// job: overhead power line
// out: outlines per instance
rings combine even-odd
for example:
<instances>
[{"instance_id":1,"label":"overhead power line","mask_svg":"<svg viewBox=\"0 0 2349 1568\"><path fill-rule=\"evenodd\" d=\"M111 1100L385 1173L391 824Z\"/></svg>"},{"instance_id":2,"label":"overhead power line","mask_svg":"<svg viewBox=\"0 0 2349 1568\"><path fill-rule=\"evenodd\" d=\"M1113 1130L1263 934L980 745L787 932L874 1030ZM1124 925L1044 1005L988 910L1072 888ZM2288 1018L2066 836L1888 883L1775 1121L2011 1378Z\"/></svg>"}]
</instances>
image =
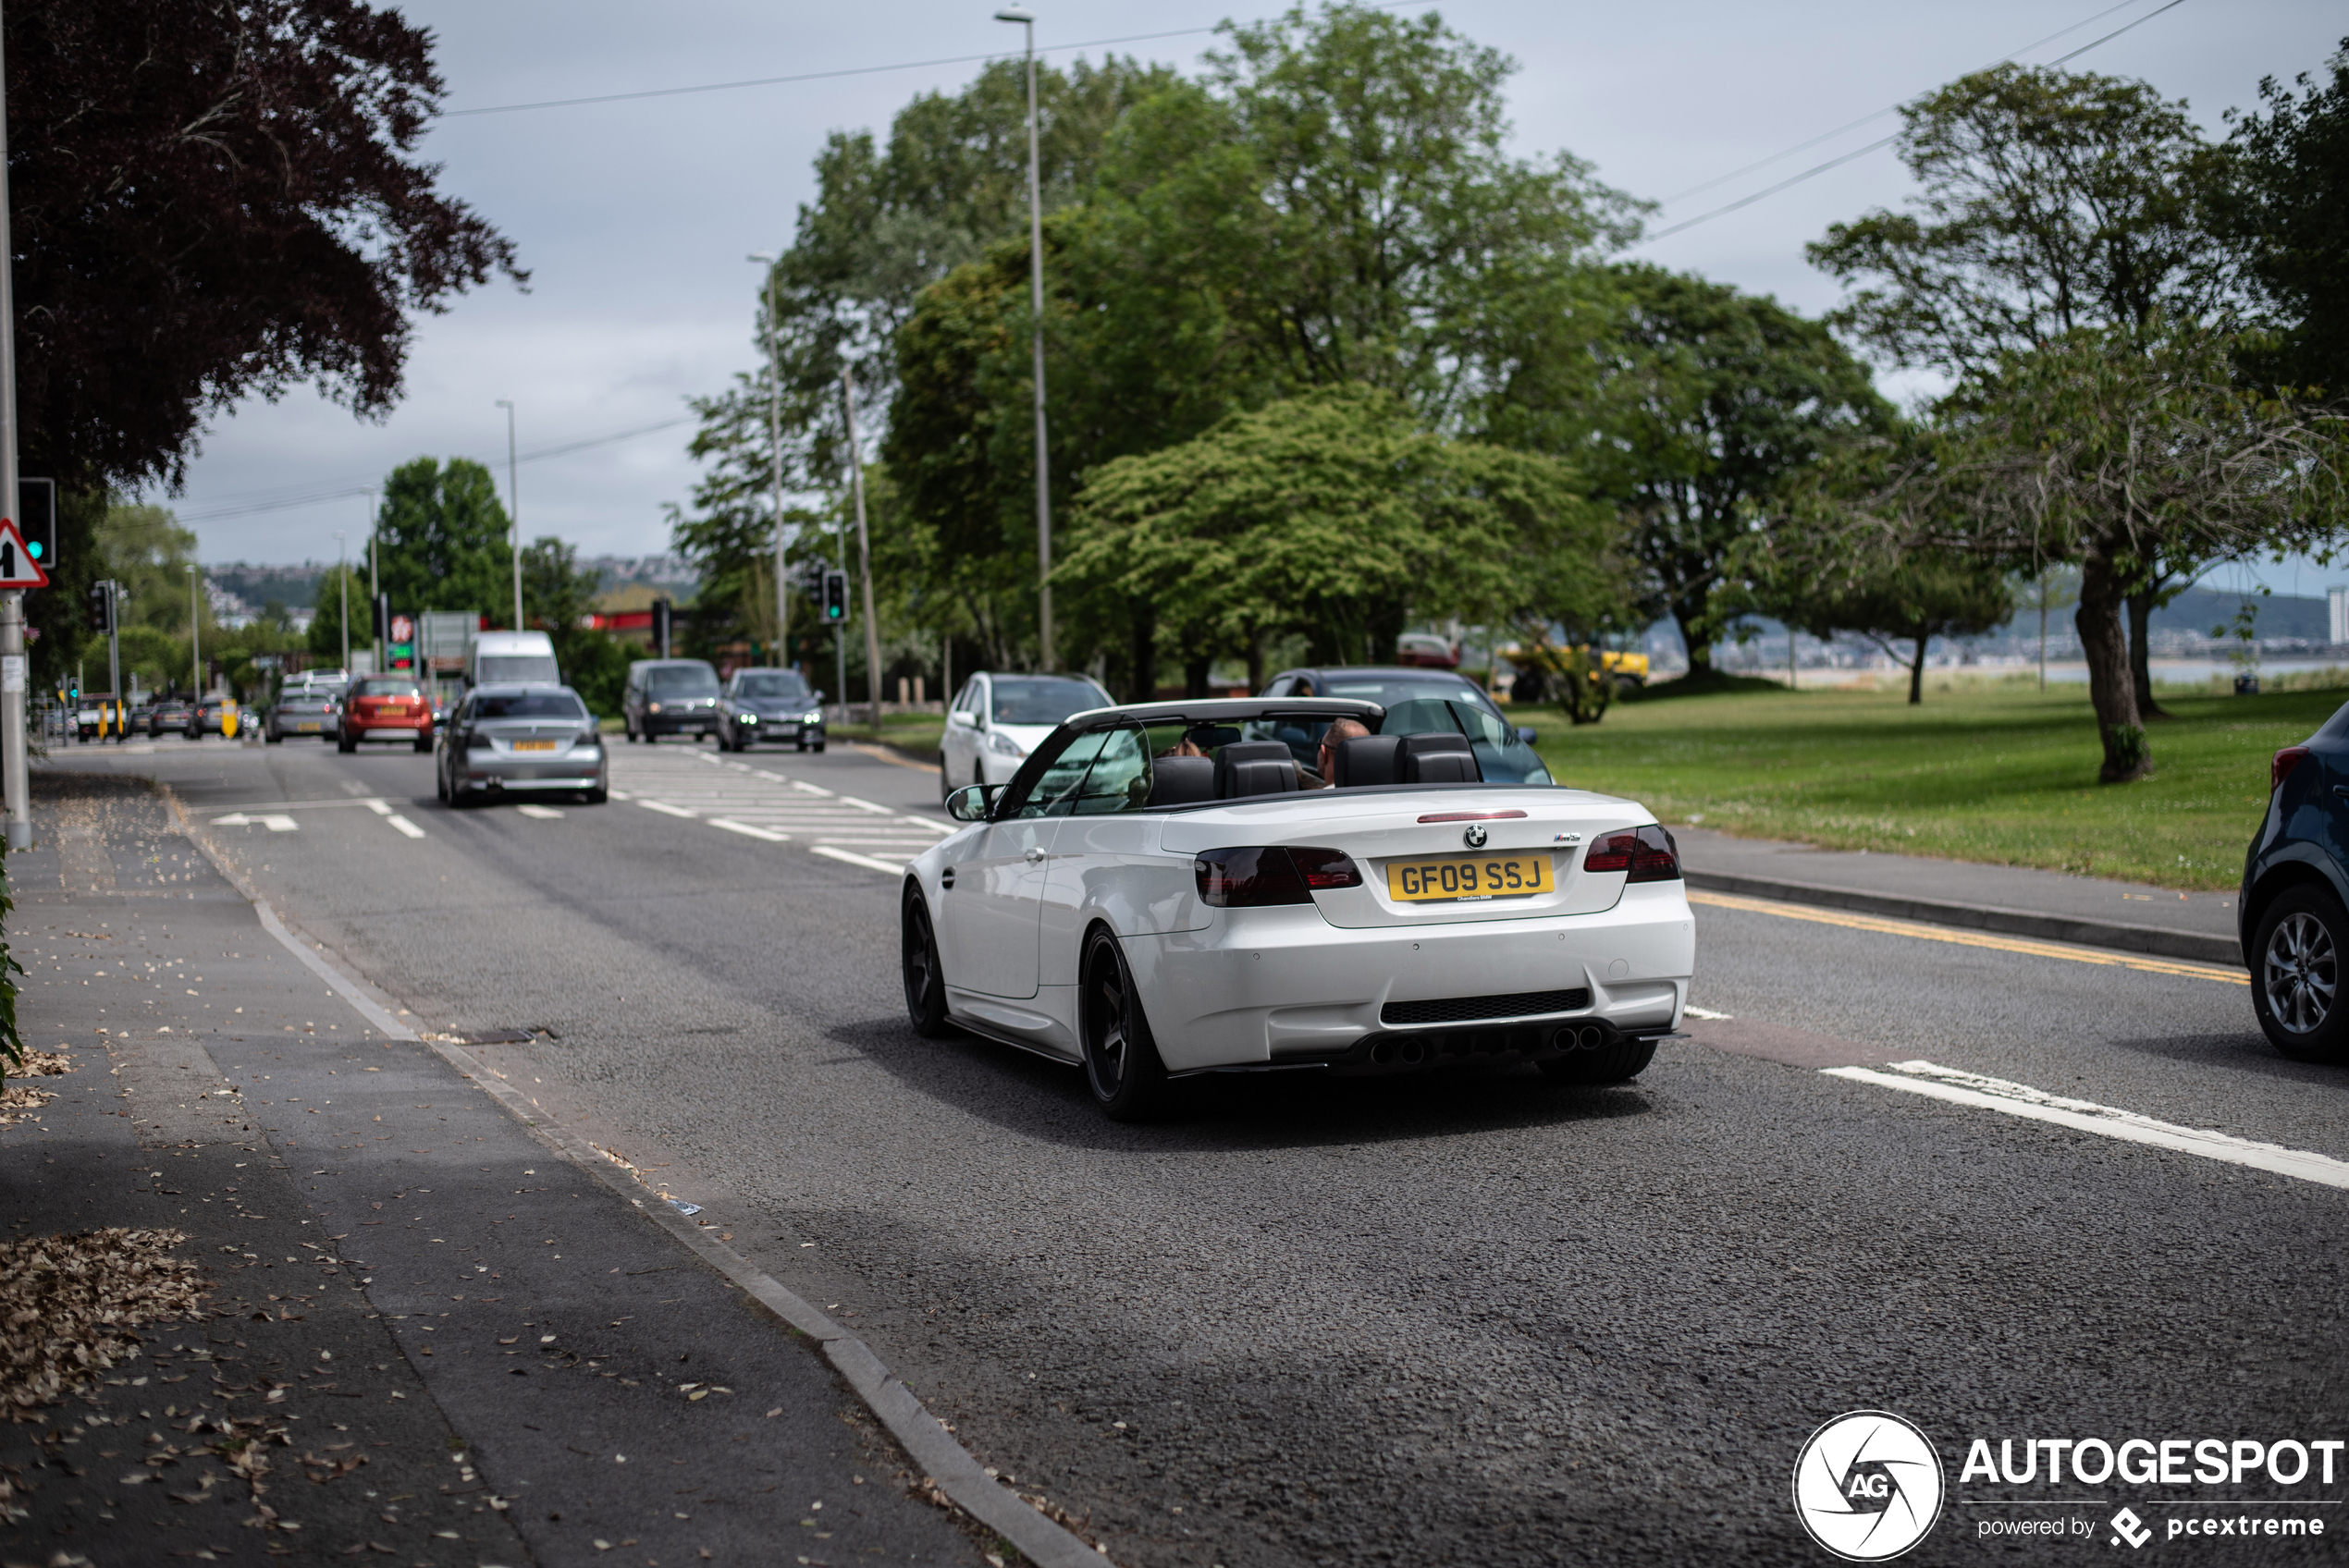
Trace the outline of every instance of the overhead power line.
<instances>
[{"instance_id":1,"label":"overhead power line","mask_svg":"<svg viewBox=\"0 0 2349 1568\"><path fill-rule=\"evenodd\" d=\"M1893 144L1900 137L1895 133L1851 152L1814 165L1765 189L1642 237L1642 243L1662 239L1741 209L1793 186ZM2183 4L2185 0L2168 0L2165 4L2139 18L2048 63L2051 66L2062 65L2118 37ZM1789 149L1788 153L1799 151L1891 112L1887 108L1821 137ZM2117 6L2062 31L2069 33L2121 8ZM1780 153L1740 172L1749 172L1788 154ZM1723 182L1716 180L1691 190L1706 189ZM2018 55L2040 45L2035 43L2014 53ZM1723 180L1738 178L1732 175L1722 177ZM2014 57L2011 55L1997 64ZM2049 37L2061 37L2062 32Z\"/></svg>"}]
</instances>

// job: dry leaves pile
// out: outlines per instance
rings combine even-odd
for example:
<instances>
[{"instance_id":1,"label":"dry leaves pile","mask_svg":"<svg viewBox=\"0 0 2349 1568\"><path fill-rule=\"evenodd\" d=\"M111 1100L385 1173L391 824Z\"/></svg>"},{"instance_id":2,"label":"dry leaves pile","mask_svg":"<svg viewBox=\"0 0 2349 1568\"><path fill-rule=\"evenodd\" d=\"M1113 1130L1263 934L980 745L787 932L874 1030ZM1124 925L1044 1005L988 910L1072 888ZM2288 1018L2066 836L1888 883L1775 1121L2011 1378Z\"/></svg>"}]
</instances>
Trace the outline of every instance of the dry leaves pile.
<instances>
[{"instance_id":1,"label":"dry leaves pile","mask_svg":"<svg viewBox=\"0 0 2349 1568\"><path fill-rule=\"evenodd\" d=\"M26 1114L46 1105L56 1097L54 1093L23 1084L12 1084L0 1089L0 1126L14 1125L26 1119ZM71 1071L70 1060L65 1053L28 1050L16 1076L38 1076L61 1074Z\"/></svg>"},{"instance_id":2,"label":"dry leaves pile","mask_svg":"<svg viewBox=\"0 0 2349 1568\"><path fill-rule=\"evenodd\" d=\"M38 1420L37 1406L53 1403L129 1354L138 1342L130 1329L150 1321L196 1314L203 1283L197 1265L170 1255L189 1238L178 1231L108 1229L76 1234L0 1241L0 1394L13 1420Z\"/></svg>"}]
</instances>

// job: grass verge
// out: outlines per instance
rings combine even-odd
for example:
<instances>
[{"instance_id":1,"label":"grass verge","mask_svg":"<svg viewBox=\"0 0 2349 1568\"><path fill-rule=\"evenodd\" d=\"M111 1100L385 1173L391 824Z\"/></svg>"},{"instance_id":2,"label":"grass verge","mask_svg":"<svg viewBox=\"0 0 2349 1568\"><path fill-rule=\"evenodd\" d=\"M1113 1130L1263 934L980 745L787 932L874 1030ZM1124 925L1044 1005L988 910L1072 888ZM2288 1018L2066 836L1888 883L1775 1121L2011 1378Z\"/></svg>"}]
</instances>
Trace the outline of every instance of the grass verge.
<instances>
[{"instance_id":1,"label":"grass verge","mask_svg":"<svg viewBox=\"0 0 2349 1568\"><path fill-rule=\"evenodd\" d=\"M2030 683L1930 681L1925 704L1910 708L1903 690L1788 692L1785 688L1617 704L1600 725L1572 728L1555 708L1513 711L1515 721L1541 730L1540 748L1559 782L1639 799L1666 823L1698 825L1751 837L2066 871L2194 890L2233 888L2266 802L2271 752L2306 738L2349 696L2343 690L2284 692L2240 698L2196 690L2159 694L2176 718L2149 727L2156 773L2126 787L2098 786L2096 728L2084 688L2039 692Z\"/></svg>"}]
</instances>

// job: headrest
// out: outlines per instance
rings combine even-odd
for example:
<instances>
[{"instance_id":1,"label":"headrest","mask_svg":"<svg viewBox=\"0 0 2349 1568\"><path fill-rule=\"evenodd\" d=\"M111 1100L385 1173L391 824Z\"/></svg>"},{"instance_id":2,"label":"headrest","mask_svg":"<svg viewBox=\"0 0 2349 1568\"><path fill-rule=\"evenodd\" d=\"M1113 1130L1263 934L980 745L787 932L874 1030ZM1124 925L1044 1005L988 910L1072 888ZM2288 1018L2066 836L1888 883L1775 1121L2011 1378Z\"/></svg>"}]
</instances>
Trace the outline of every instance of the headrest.
<instances>
[{"instance_id":1,"label":"headrest","mask_svg":"<svg viewBox=\"0 0 2349 1568\"><path fill-rule=\"evenodd\" d=\"M1215 799L1216 766L1211 758L1174 755L1152 760L1152 784L1147 805L1152 808L1199 802Z\"/></svg>"},{"instance_id":2,"label":"headrest","mask_svg":"<svg viewBox=\"0 0 2349 1568\"><path fill-rule=\"evenodd\" d=\"M1224 747L1215 758L1215 795L1219 800L1294 791L1299 788L1297 768L1289 748L1277 741L1234 742Z\"/></svg>"},{"instance_id":3,"label":"headrest","mask_svg":"<svg viewBox=\"0 0 2349 1568\"><path fill-rule=\"evenodd\" d=\"M1400 766L1403 738L1399 736L1371 735L1352 737L1341 741L1332 755L1333 785L1342 788L1389 785L1400 782Z\"/></svg>"},{"instance_id":4,"label":"headrest","mask_svg":"<svg viewBox=\"0 0 2349 1568\"><path fill-rule=\"evenodd\" d=\"M1481 781L1482 772L1468 738L1457 732L1431 732L1402 737L1401 783L1428 784Z\"/></svg>"}]
</instances>

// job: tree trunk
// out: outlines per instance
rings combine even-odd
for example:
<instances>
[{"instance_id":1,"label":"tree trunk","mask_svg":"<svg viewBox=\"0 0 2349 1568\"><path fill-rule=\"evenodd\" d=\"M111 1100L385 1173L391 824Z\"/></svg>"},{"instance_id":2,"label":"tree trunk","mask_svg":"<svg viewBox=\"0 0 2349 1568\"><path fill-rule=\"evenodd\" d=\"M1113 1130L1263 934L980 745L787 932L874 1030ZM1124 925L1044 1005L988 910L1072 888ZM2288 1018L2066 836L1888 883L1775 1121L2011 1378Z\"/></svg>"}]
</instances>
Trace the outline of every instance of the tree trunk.
<instances>
[{"instance_id":1,"label":"tree trunk","mask_svg":"<svg viewBox=\"0 0 2349 1568\"><path fill-rule=\"evenodd\" d=\"M1914 653L1910 670L1911 676L1908 699L1909 705L1922 705L1922 673L1925 663L1931 633L1920 633L1914 640Z\"/></svg>"},{"instance_id":2,"label":"tree trunk","mask_svg":"<svg viewBox=\"0 0 2349 1568\"><path fill-rule=\"evenodd\" d=\"M2151 759L2138 707L2122 627L2125 595L2111 563L2100 551L2092 550L2084 557L2075 625L2085 651L2092 705L2097 721L2104 757L2098 778L2104 783L2129 782L2150 773Z\"/></svg>"},{"instance_id":3,"label":"tree trunk","mask_svg":"<svg viewBox=\"0 0 2349 1568\"><path fill-rule=\"evenodd\" d=\"M1156 620L1148 601L1138 601L1133 605L1130 621L1132 634L1131 654L1131 685L1128 702L1146 703L1154 700L1156 681Z\"/></svg>"},{"instance_id":4,"label":"tree trunk","mask_svg":"<svg viewBox=\"0 0 2349 1568\"><path fill-rule=\"evenodd\" d=\"M2173 717L2155 701L2149 672L2148 623L2160 583L2157 582L2128 595L2129 659L2136 704L2141 718L2147 721Z\"/></svg>"},{"instance_id":5,"label":"tree trunk","mask_svg":"<svg viewBox=\"0 0 2349 1568\"><path fill-rule=\"evenodd\" d=\"M1693 678L1710 672L1712 668L1712 645L1709 640L1700 640L1693 635L1691 630L1693 615L1683 613L1675 608L1674 618L1683 638L1689 664L1689 675Z\"/></svg>"},{"instance_id":6,"label":"tree trunk","mask_svg":"<svg viewBox=\"0 0 2349 1568\"><path fill-rule=\"evenodd\" d=\"M1251 694L1261 692L1265 684L1265 656L1264 637L1261 631L1250 630L1247 643L1247 667L1248 689Z\"/></svg>"},{"instance_id":7,"label":"tree trunk","mask_svg":"<svg viewBox=\"0 0 2349 1568\"><path fill-rule=\"evenodd\" d=\"M1211 655L1185 657L1184 667L1185 698L1193 701L1204 699L1208 696L1212 660Z\"/></svg>"}]
</instances>

